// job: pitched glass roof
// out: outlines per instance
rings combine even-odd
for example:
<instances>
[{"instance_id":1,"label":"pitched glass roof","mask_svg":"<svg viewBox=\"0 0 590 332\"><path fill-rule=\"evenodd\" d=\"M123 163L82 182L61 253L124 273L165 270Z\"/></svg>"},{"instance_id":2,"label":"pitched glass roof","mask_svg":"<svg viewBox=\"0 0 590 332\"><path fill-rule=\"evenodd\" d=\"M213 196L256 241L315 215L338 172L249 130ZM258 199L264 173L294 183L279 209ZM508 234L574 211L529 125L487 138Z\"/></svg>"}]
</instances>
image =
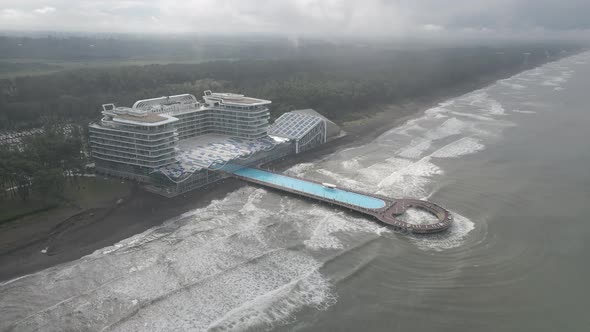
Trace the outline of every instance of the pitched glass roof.
<instances>
[{"instance_id":1,"label":"pitched glass roof","mask_svg":"<svg viewBox=\"0 0 590 332\"><path fill-rule=\"evenodd\" d=\"M157 170L175 181L181 178L185 178L195 172L205 168L210 168L214 165L219 163L223 164L235 159L244 158L261 151L268 151L274 148L278 143L270 137L265 137L254 140L247 140L234 137L230 137L211 135L205 135L196 139L188 140L194 144L181 145L180 150L176 158L177 162L173 164L162 167ZM206 140L207 136L211 137L210 141ZM199 144L195 144L199 140L203 142Z\"/></svg>"},{"instance_id":2,"label":"pitched glass roof","mask_svg":"<svg viewBox=\"0 0 590 332\"><path fill-rule=\"evenodd\" d=\"M300 139L312 129L324 120L319 117L307 114L288 112L279 117L268 129L268 134L273 136L284 137L292 139Z\"/></svg>"}]
</instances>

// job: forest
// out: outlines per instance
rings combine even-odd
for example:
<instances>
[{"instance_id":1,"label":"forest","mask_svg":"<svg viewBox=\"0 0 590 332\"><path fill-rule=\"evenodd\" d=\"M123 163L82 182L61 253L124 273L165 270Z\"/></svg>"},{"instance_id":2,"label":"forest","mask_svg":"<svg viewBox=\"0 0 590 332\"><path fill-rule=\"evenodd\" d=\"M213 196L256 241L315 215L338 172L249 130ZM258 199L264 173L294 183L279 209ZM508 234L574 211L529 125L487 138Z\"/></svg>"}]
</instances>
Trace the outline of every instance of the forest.
<instances>
[{"instance_id":1,"label":"forest","mask_svg":"<svg viewBox=\"0 0 590 332\"><path fill-rule=\"evenodd\" d=\"M299 55L262 59L221 60L194 64L179 64L132 66L70 70L47 75L18 77L0 80L0 130L16 130L38 127L47 122L60 122L85 124L99 117L100 104L107 103L128 106L139 99L190 92L200 98L202 90L226 91L246 94L273 101L272 117L278 116L286 111L299 108L313 108L338 122L365 116L375 105L400 102L410 99L427 96L489 76L512 72L550 60L577 49L575 45L559 44L550 45L529 44L502 46L406 49L402 50L357 45L320 47L313 52L303 52Z\"/></svg>"},{"instance_id":2,"label":"forest","mask_svg":"<svg viewBox=\"0 0 590 332\"><path fill-rule=\"evenodd\" d=\"M18 150L7 146L0 146L0 205L3 209L0 213L0 222L12 219L19 216L20 209L25 214L32 211L53 206L59 203L63 197L63 193L66 182L77 183L79 177L84 168L83 135L78 127L68 127L45 125L43 133L25 138ZM32 200L33 204L25 204Z\"/></svg>"}]
</instances>

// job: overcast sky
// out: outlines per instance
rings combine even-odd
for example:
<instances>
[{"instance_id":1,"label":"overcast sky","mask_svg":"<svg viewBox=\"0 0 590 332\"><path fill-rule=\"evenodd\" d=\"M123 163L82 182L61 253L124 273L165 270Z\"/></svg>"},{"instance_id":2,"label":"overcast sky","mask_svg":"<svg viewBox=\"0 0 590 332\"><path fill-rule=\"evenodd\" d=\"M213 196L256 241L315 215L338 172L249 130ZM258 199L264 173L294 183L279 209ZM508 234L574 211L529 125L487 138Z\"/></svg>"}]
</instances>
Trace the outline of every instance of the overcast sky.
<instances>
[{"instance_id":1,"label":"overcast sky","mask_svg":"<svg viewBox=\"0 0 590 332\"><path fill-rule=\"evenodd\" d=\"M278 33L290 35L307 35L312 34L332 36L344 35L357 36L367 35L400 37L416 35L433 36L465 35L486 36L510 35L551 36L590 36L590 0L355 0L116 0L0 0L0 30L39 30L48 31L178 33L185 32L208 33Z\"/></svg>"}]
</instances>

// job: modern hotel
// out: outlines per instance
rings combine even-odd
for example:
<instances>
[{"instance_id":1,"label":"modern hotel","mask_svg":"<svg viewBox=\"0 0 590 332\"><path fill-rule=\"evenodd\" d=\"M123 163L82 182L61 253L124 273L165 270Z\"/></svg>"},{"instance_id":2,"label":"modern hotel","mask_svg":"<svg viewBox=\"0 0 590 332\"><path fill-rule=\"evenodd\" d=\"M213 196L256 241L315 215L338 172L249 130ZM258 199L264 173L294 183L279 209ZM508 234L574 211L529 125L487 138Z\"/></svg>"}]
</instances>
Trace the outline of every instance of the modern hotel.
<instances>
[{"instance_id":1,"label":"modern hotel","mask_svg":"<svg viewBox=\"0 0 590 332\"><path fill-rule=\"evenodd\" d=\"M287 112L269 126L271 101L248 97L238 94L205 92L201 103L194 95L187 94L140 100L134 103L132 107L117 107L113 104L103 104L102 119L89 125L91 151L94 158L97 172L117 177L132 179L146 184L146 189L170 197L210 184L228 176L222 171L232 165L257 166L293 154L307 150L323 143L340 133L338 126L311 109Z\"/></svg>"}]
</instances>

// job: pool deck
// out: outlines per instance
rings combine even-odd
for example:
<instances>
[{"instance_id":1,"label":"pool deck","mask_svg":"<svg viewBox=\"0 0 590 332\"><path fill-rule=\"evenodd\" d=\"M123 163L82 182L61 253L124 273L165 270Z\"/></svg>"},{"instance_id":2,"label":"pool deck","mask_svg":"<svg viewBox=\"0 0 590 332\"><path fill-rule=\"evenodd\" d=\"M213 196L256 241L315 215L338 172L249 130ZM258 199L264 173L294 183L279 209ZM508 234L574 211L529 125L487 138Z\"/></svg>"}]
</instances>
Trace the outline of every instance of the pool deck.
<instances>
[{"instance_id":1,"label":"pool deck","mask_svg":"<svg viewBox=\"0 0 590 332\"><path fill-rule=\"evenodd\" d=\"M453 219L449 211L434 203L422 200L406 198L400 199L394 199L381 196L338 187L333 189L326 188L319 182L276 173L256 168L243 167L226 172L231 176L250 183L271 188L345 208L363 214L368 215L388 225L392 226L397 230L423 234L440 232L446 230L451 226ZM411 208L421 209L437 217L437 222L429 224L414 224L403 221L397 218ZM280 179L289 178L298 185L285 185L283 181L273 180L273 175ZM361 198L362 204L355 204L351 199L343 199L341 194L349 194L345 197ZM319 185L326 189L319 194L316 190ZM334 190L336 194L326 195L327 190ZM385 204L377 205L370 205L379 200ZM307 186L300 186L304 181ZM314 190L306 190L310 187ZM376 206L372 208L367 206ZM365 202L373 202L370 204Z\"/></svg>"}]
</instances>

